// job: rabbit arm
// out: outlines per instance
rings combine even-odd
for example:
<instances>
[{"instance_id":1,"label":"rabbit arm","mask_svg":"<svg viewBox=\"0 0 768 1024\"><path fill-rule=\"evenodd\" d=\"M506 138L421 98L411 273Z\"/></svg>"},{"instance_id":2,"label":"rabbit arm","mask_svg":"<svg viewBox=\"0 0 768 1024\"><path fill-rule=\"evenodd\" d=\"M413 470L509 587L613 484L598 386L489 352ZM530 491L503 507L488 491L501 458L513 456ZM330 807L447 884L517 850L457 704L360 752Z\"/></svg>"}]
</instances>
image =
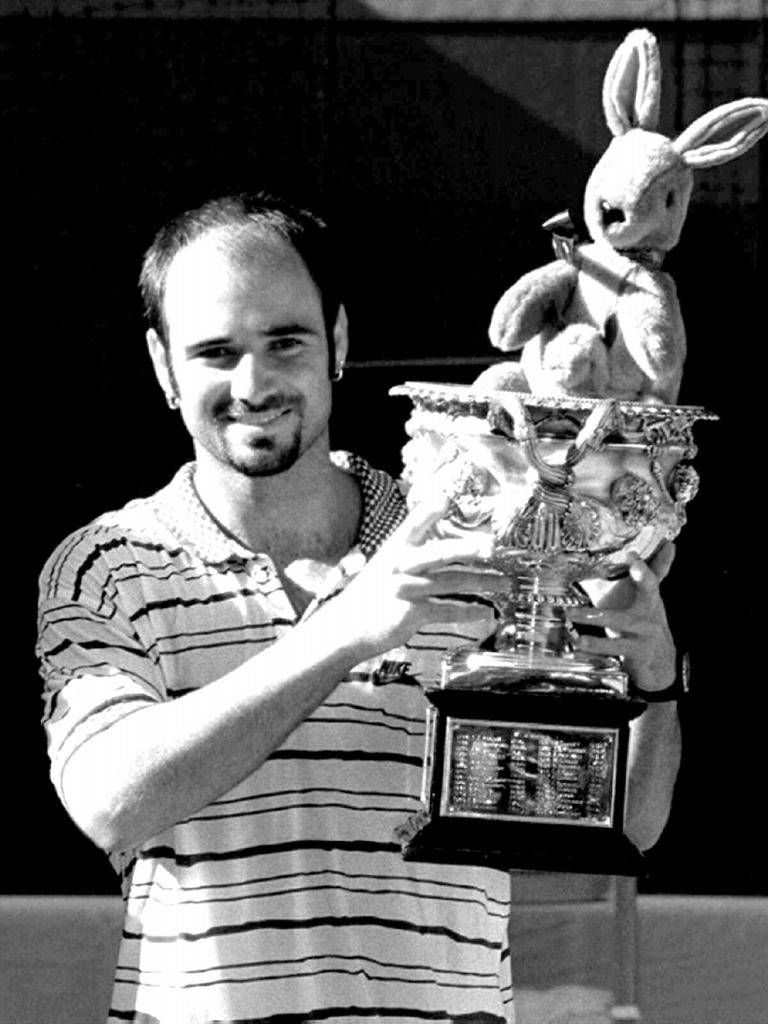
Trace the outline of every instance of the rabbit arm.
<instances>
[{"instance_id":1,"label":"rabbit arm","mask_svg":"<svg viewBox=\"0 0 768 1024\"><path fill-rule=\"evenodd\" d=\"M577 285L578 271L575 266L563 260L556 260L524 275L502 295L493 312L489 329L489 336L492 344L503 351L512 351L518 349L548 326L559 326Z\"/></svg>"},{"instance_id":2,"label":"rabbit arm","mask_svg":"<svg viewBox=\"0 0 768 1024\"><path fill-rule=\"evenodd\" d=\"M611 384L614 391L631 390L633 386L632 378L638 378L638 370L647 380L634 384L642 396L673 404L677 399L686 352L686 336L674 282L668 274L639 272L620 297L615 310L617 338L611 360L613 366Z\"/></svg>"}]
</instances>

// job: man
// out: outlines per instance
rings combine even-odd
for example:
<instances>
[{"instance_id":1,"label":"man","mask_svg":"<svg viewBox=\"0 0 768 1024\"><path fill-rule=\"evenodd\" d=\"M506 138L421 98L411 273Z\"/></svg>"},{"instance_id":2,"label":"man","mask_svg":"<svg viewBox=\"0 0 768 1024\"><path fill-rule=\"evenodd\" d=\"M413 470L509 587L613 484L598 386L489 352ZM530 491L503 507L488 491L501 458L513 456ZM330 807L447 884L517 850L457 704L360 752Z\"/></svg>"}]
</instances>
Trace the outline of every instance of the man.
<instances>
[{"instance_id":1,"label":"man","mask_svg":"<svg viewBox=\"0 0 768 1024\"><path fill-rule=\"evenodd\" d=\"M63 542L42 572L40 642L53 780L74 822L108 853L124 879L126 915L110 1021L156 1022L453 1021L511 1021L511 986L506 941L508 880L502 871L403 862L392 832L419 804L426 680L434 679L445 648L487 636L493 628L484 596L504 586L498 575L473 568L487 551L486 539L435 540L429 531L447 505L437 483L434 501L407 514L396 483L355 456L329 452L330 378L339 376L347 353L347 325L331 266L325 226L313 216L264 196L223 199L186 214L158 234L144 261L141 283L150 324L147 339L157 379L191 435L195 457L162 492L104 516ZM594 621L618 635L590 642L627 654L637 683L650 690L670 685L674 655L653 570L638 562L621 611L596 610ZM666 818L678 758L675 716L658 704L635 727L630 823L638 843L651 846Z\"/></svg>"}]
</instances>

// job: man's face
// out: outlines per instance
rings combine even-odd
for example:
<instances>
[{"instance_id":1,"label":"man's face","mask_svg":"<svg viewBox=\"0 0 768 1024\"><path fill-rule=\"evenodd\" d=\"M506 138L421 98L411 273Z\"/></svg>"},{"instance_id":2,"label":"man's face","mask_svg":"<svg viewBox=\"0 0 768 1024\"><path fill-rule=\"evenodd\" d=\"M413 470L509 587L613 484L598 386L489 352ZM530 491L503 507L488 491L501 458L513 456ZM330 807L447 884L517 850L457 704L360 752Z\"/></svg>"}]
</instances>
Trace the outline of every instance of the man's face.
<instances>
[{"instance_id":1,"label":"man's face","mask_svg":"<svg viewBox=\"0 0 768 1024\"><path fill-rule=\"evenodd\" d=\"M153 332L147 337L158 377L166 392L175 390L184 421L194 441L198 461L207 459L251 477L270 475L288 470L307 452L327 454L331 398L326 331L320 294L297 251L280 239L252 240L234 256L219 232L208 234L179 252L169 267L164 301L168 341L167 353ZM347 346L341 315L336 333L337 357L343 360Z\"/></svg>"}]
</instances>

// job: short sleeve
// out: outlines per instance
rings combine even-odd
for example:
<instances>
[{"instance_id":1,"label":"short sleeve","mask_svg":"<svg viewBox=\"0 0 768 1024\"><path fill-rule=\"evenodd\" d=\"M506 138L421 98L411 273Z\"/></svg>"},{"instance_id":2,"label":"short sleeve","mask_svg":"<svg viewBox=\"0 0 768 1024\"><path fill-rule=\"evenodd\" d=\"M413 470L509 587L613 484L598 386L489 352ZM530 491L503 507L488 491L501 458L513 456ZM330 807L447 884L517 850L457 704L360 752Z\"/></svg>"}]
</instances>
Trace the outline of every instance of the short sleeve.
<instances>
[{"instance_id":1,"label":"short sleeve","mask_svg":"<svg viewBox=\"0 0 768 1024\"><path fill-rule=\"evenodd\" d=\"M61 797L61 774L71 755L89 739L135 711L166 699L165 688L153 653L146 648L131 621L130 608L122 598L117 563L125 576L126 560L130 562L130 550L117 551L119 542L110 542L108 535L86 532L65 542L50 558L41 575L37 651L43 683L43 724L47 734L52 780Z\"/></svg>"}]
</instances>

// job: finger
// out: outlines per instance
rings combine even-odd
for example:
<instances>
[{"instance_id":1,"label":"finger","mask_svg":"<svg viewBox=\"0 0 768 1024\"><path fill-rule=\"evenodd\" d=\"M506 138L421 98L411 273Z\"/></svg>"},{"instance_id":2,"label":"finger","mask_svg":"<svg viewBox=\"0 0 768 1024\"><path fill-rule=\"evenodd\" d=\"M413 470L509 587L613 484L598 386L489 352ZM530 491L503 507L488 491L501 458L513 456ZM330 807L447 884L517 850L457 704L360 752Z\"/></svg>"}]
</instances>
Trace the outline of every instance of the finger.
<instances>
[{"instance_id":1,"label":"finger","mask_svg":"<svg viewBox=\"0 0 768 1024\"><path fill-rule=\"evenodd\" d=\"M649 598L657 596L660 579L652 568L635 553L633 551L630 556L632 559L629 566L629 575L640 591Z\"/></svg>"},{"instance_id":2,"label":"finger","mask_svg":"<svg viewBox=\"0 0 768 1024\"><path fill-rule=\"evenodd\" d=\"M434 597L425 607L429 623L470 623L483 622L488 625L489 630L493 630L494 616L493 611L488 605L477 602Z\"/></svg>"},{"instance_id":3,"label":"finger","mask_svg":"<svg viewBox=\"0 0 768 1024\"><path fill-rule=\"evenodd\" d=\"M401 542L417 544L423 542L437 522L446 514L450 504L450 498L446 492L430 492L429 497L421 501L409 511L401 524L392 534L389 540L391 545Z\"/></svg>"},{"instance_id":4,"label":"finger","mask_svg":"<svg viewBox=\"0 0 768 1024\"><path fill-rule=\"evenodd\" d=\"M403 524L404 532L409 539L416 543L424 539L436 522L448 512L455 493L455 471L449 471L450 467L443 466L433 475L428 484L422 485L419 489L419 501L410 511Z\"/></svg>"},{"instance_id":5,"label":"finger","mask_svg":"<svg viewBox=\"0 0 768 1024\"><path fill-rule=\"evenodd\" d=\"M577 649L594 654L609 655L626 658L642 658L647 652L647 640L634 640L625 636L615 638L588 636L578 638L574 645Z\"/></svg>"},{"instance_id":6,"label":"finger","mask_svg":"<svg viewBox=\"0 0 768 1024\"><path fill-rule=\"evenodd\" d=\"M656 553L649 561L649 566L656 576L659 582L666 578L673 564L676 554L676 547L674 543L670 541L665 541Z\"/></svg>"},{"instance_id":7,"label":"finger","mask_svg":"<svg viewBox=\"0 0 768 1024\"><path fill-rule=\"evenodd\" d=\"M674 659L674 646L665 642L661 636L649 643L649 637L622 636L580 636L573 643L577 648L596 653L618 655L645 662L665 657L671 652Z\"/></svg>"},{"instance_id":8,"label":"finger","mask_svg":"<svg viewBox=\"0 0 768 1024\"><path fill-rule=\"evenodd\" d=\"M428 485L423 485L419 488L422 496L417 504L411 510L400 528L403 536L413 543L419 543L427 537L436 523L448 512L457 492L457 484L458 468L455 462L449 461L437 469L431 478Z\"/></svg>"},{"instance_id":9,"label":"finger","mask_svg":"<svg viewBox=\"0 0 768 1024\"><path fill-rule=\"evenodd\" d=\"M659 626L657 622L643 618L638 618L636 609L627 610L607 609L589 609L575 608L566 610L566 616L569 621L575 624L589 625L612 630L619 633L642 637L650 637L659 632Z\"/></svg>"},{"instance_id":10,"label":"finger","mask_svg":"<svg viewBox=\"0 0 768 1024\"><path fill-rule=\"evenodd\" d=\"M410 600L414 600L427 596L435 596L448 595L452 596L465 595L469 597L491 595L503 592L509 587L505 577L491 573L475 573L456 571L441 571L432 576L407 576L399 586L398 593L400 597Z\"/></svg>"},{"instance_id":11,"label":"finger","mask_svg":"<svg viewBox=\"0 0 768 1024\"><path fill-rule=\"evenodd\" d=\"M397 569L408 574L431 573L438 572L448 566L466 563L472 564L481 561L486 561L490 558L493 542L489 534L472 533L456 538L437 539L424 542L417 547L409 546L401 552L397 564ZM485 572L490 576L502 577L500 573L489 568Z\"/></svg>"}]
</instances>

